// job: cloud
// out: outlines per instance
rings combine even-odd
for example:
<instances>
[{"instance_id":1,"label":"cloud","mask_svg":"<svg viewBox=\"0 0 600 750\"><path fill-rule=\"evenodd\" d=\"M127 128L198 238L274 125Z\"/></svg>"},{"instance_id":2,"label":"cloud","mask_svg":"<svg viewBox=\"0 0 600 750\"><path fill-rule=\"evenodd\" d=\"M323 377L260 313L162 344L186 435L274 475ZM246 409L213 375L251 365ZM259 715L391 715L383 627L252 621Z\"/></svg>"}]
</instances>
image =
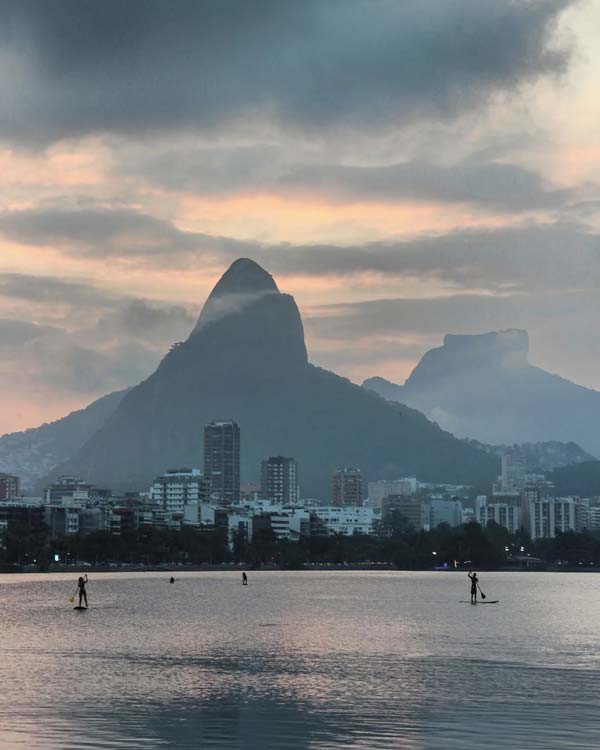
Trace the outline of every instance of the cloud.
<instances>
[{"instance_id":1,"label":"cloud","mask_svg":"<svg viewBox=\"0 0 600 750\"><path fill-rule=\"evenodd\" d=\"M49 276L8 273L0 273L0 298L24 302L30 306L37 305L39 310L46 310L48 306L58 302L65 308L63 325L73 330L81 330L94 336L112 334L151 342L157 338L162 340L176 330L179 334L187 328L189 333L196 318L196 311L185 305L136 298L91 284ZM61 329L7 318L5 323L24 336L37 331L57 331ZM95 323L87 328L91 317Z\"/></svg>"},{"instance_id":2,"label":"cloud","mask_svg":"<svg viewBox=\"0 0 600 750\"><path fill-rule=\"evenodd\" d=\"M437 165L422 159L412 159L404 162L369 166L315 161L315 156L305 151L291 151L285 144L275 145L195 147L187 143L183 146L167 146L139 151L123 148L119 155L116 174L140 177L154 185L170 190L191 192L196 195L217 196L265 192L279 196L316 198L337 203L369 202L418 202L471 203L498 210L518 213L533 209L555 209L577 200L575 191L549 186L540 175L519 165L480 160L483 154L448 165Z\"/></svg>"},{"instance_id":3,"label":"cloud","mask_svg":"<svg viewBox=\"0 0 600 750\"><path fill-rule=\"evenodd\" d=\"M106 341L118 340L123 347L128 341L131 345L142 343L158 354L164 353L170 344L188 335L195 322L195 314L182 305L172 305L137 299L131 299L115 310L99 318L96 324L90 332L91 337L97 340Z\"/></svg>"},{"instance_id":4,"label":"cloud","mask_svg":"<svg viewBox=\"0 0 600 750\"><path fill-rule=\"evenodd\" d=\"M509 212L519 212L539 208L556 208L565 204L572 196L571 191L547 187L539 175L522 167L510 164L465 162L450 166L438 166L422 161L410 161L405 163L382 166L307 165L294 167L280 179L280 187L312 194L317 193L336 201L357 202L373 200L386 202L407 201L428 201L474 203Z\"/></svg>"},{"instance_id":5,"label":"cloud","mask_svg":"<svg viewBox=\"0 0 600 750\"><path fill-rule=\"evenodd\" d=\"M18 384L18 390L33 395L49 389L55 394L66 395L94 396L137 383L152 372L173 341L188 337L196 316L184 306L132 298L78 282L70 282L50 277L38 277L15 274L0 274L0 298L14 317L0 319L0 388L10 393ZM55 321L53 325L36 323L18 318L19 308L10 309L11 300L26 303L29 311L34 308L39 317L48 317ZM52 313L56 305L62 306L60 317Z\"/></svg>"},{"instance_id":6,"label":"cloud","mask_svg":"<svg viewBox=\"0 0 600 750\"><path fill-rule=\"evenodd\" d=\"M416 0L409 2L345 0L295 2L230 0L179 0L175 3L152 0L143 3L101 2L24 0L0 6L0 92L4 112L0 134L15 141L44 145L61 138L101 132L139 133L172 130L221 130L235 122L270 121L295 130L313 131L332 126L392 129L420 118L451 118L501 91L510 91L545 74L563 71L569 54L553 38L557 17L573 3L569 1L483 3L479 0Z\"/></svg>"},{"instance_id":7,"label":"cloud","mask_svg":"<svg viewBox=\"0 0 600 750\"><path fill-rule=\"evenodd\" d=\"M494 229L461 230L438 236L422 236L403 241L366 244L362 246L312 246L281 248L265 248L261 253L271 271L291 274L318 275L329 274L341 277L357 274L376 274L386 278L407 276L434 277L454 286L505 292L509 289L524 291L543 288L559 290L590 288L600 283L600 236L578 225L559 223L525 224L514 227Z\"/></svg>"},{"instance_id":8,"label":"cloud","mask_svg":"<svg viewBox=\"0 0 600 750\"><path fill-rule=\"evenodd\" d=\"M85 255L151 255L155 253L186 252L196 248L198 240L192 234L181 232L168 222L129 209L89 209L41 208L6 213L0 216L0 230L11 240L25 244L64 247Z\"/></svg>"},{"instance_id":9,"label":"cloud","mask_svg":"<svg viewBox=\"0 0 600 750\"><path fill-rule=\"evenodd\" d=\"M237 257L251 257L273 273L284 277L289 275L346 277L373 274L387 278L409 276L434 278L454 287L484 289L504 293L510 290L546 289L563 290L588 288L600 285L600 236L581 225L562 222L542 224L526 223L515 226L489 229L464 229L441 235L423 235L411 239L358 245L320 245L266 244L254 241L242 241L181 230L171 223L133 210L88 209L80 211L43 207L0 214L0 232L12 241L32 245L50 245L67 254L88 257L111 257L164 267L205 263L226 266ZM45 289L44 282L28 277L23 281L16 276L9 281L14 291L30 284L34 293L50 298L61 290ZM86 290L73 287L73 295L87 294Z\"/></svg>"},{"instance_id":10,"label":"cloud","mask_svg":"<svg viewBox=\"0 0 600 750\"><path fill-rule=\"evenodd\" d=\"M232 239L213 237L199 233L182 231L170 222L135 210L122 208L94 208L80 209L42 206L35 208L0 214L0 233L12 241L28 245L54 247L74 255L93 257L145 258L150 259L156 257L171 258L216 253L229 257L237 253L238 248L243 251L248 245Z\"/></svg>"},{"instance_id":11,"label":"cloud","mask_svg":"<svg viewBox=\"0 0 600 750\"><path fill-rule=\"evenodd\" d=\"M58 302L64 302L71 306L81 305L108 308L122 300L122 296L115 292L82 282L70 281L53 276L16 273L0 273L0 296L13 298L35 303Z\"/></svg>"},{"instance_id":12,"label":"cloud","mask_svg":"<svg viewBox=\"0 0 600 750\"><path fill-rule=\"evenodd\" d=\"M116 156L113 172L119 177L137 176L152 184L169 190L190 192L196 195L211 195L216 196L276 188L281 177L289 167L290 147L283 144L224 145L219 143L208 145L198 145L185 139L178 143L166 143L157 138L149 149L146 144L136 147L127 142L119 142L114 145Z\"/></svg>"},{"instance_id":13,"label":"cloud","mask_svg":"<svg viewBox=\"0 0 600 750\"><path fill-rule=\"evenodd\" d=\"M6 319L0 319L0 351L4 352L10 352L14 349L46 335L54 333L57 329L47 326L40 326L36 324L25 321Z\"/></svg>"},{"instance_id":14,"label":"cloud","mask_svg":"<svg viewBox=\"0 0 600 750\"><path fill-rule=\"evenodd\" d=\"M3 389L14 388L15 382L20 390L28 387L32 390L49 387L60 392L94 393L100 390L111 390L122 385L124 361L119 362L95 349L83 346L65 329L54 326L41 326L18 320L1 320L0 325L0 348L2 352L2 364L0 368L0 384Z\"/></svg>"},{"instance_id":15,"label":"cloud","mask_svg":"<svg viewBox=\"0 0 600 750\"><path fill-rule=\"evenodd\" d=\"M393 298L335 305L325 305L312 311L306 318L306 329L322 339L346 339L352 336L363 337L375 332L382 336L403 336L413 333L429 337L454 332L477 333L489 330L517 328L542 324L552 318L563 318L576 309L588 315L595 309L600 309L600 304L592 290L559 294L508 294L504 296L494 296L486 294L456 294L451 296L422 299L411 299Z\"/></svg>"}]
</instances>

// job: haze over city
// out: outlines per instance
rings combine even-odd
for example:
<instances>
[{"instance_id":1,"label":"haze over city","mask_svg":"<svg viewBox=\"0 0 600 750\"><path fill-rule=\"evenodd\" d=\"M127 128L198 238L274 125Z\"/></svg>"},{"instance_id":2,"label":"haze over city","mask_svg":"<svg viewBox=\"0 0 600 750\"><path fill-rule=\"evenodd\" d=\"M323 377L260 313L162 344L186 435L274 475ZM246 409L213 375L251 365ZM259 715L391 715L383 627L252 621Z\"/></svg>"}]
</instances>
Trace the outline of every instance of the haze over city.
<instances>
[{"instance_id":1,"label":"haze over city","mask_svg":"<svg viewBox=\"0 0 600 750\"><path fill-rule=\"evenodd\" d=\"M228 2L206 3L5 2L0 10L1 171L0 258L1 433L19 430L59 417L113 390L133 385L149 375L173 342L186 338L211 287L235 258L251 257L273 273L281 290L293 294L301 310L311 361L357 381L377 375L401 384L427 350L441 345L445 333L480 333L512 327L528 330L531 362L588 387L598 388L598 261L600 136L598 95L600 5L589 0L482 4L475 0L408 3L334 3Z\"/></svg>"}]
</instances>

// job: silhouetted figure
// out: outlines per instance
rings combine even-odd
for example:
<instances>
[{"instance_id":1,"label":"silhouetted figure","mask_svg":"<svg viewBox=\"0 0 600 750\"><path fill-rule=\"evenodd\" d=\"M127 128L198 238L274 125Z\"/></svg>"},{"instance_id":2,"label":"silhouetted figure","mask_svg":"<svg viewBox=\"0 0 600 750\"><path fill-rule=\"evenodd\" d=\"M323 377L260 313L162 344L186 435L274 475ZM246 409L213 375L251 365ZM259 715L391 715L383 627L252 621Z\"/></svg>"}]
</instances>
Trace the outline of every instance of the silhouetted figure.
<instances>
[{"instance_id":1,"label":"silhouetted figure","mask_svg":"<svg viewBox=\"0 0 600 750\"><path fill-rule=\"evenodd\" d=\"M248 580L247 576L245 572L243 572L242 575L242 581L243 585L247 585L248 584Z\"/></svg>"},{"instance_id":2,"label":"silhouetted figure","mask_svg":"<svg viewBox=\"0 0 600 750\"><path fill-rule=\"evenodd\" d=\"M171 584L175 583L175 580L173 576L171 576L169 581Z\"/></svg>"},{"instance_id":3,"label":"silhouetted figure","mask_svg":"<svg viewBox=\"0 0 600 750\"><path fill-rule=\"evenodd\" d=\"M79 607L83 606L82 605L82 601L86 602L85 603L85 607L88 607L87 595L85 587L88 581L87 573L83 576L79 577L77 586L78 590Z\"/></svg>"},{"instance_id":4,"label":"silhouetted figure","mask_svg":"<svg viewBox=\"0 0 600 750\"><path fill-rule=\"evenodd\" d=\"M471 581L471 603L476 605L477 601L477 589L479 580L476 573L477 572L469 571L468 576Z\"/></svg>"}]
</instances>

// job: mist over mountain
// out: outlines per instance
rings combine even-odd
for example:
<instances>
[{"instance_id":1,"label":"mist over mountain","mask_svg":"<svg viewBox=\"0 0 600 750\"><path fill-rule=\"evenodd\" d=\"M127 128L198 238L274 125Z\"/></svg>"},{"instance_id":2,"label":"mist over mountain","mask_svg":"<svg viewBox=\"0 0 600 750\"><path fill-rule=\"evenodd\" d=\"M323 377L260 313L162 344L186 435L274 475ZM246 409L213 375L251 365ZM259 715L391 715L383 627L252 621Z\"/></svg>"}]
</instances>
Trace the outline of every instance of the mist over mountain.
<instances>
[{"instance_id":1,"label":"mist over mountain","mask_svg":"<svg viewBox=\"0 0 600 750\"><path fill-rule=\"evenodd\" d=\"M458 436L469 437L491 444L556 441L575 442L594 455L600 455L600 393L584 387L530 364L528 357L529 342L527 332L518 329L474 335L446 335L443 346L427 352L402 386L380 378L370 378L364 381L363 386L387 399L412 406Z\"/></svg>"},{"instance_id":2,"label":"mist over mountain","mask_svg":"<svg viewBox=\"0 0 600 750\"><path fill-rule=\"evenodd\" d=\"M338 466L359 466L367 478L388 477L411 474L430 481L477 483L491 481L499 470L497 459L439 429L418 412L401 404L392 404L345 379L309 364L300 314L293 298L280 292L272 277L252 260L241 259L232 264L211 293L188 340L173 347L150 377L129 391L106 422L75 454L52 473L75 473L92 482L121 489L144 489L156 474L176 465L201 466L203 425L214 418L234 418L241 427L242 481L257 480L261 460L269 455L280 454L294 456L299 461L302 495L329 498L330 475Z\"/></svg>"},{"instance_id":3,"label":"mist over mountain","mask_svg":"<svg viewBox=\"0 0 600 750\"><path fill-rule=\"evenodd\" d=\"M32 489L36 482L49 473L56 466L67 460L71 456L98 430L115 410L127 391L126 389L102 397L83 409L75 411L60 419L25 431L10 433L0 436L0 470L18 475L24 488Z\"/></svg>"}]
</instances>

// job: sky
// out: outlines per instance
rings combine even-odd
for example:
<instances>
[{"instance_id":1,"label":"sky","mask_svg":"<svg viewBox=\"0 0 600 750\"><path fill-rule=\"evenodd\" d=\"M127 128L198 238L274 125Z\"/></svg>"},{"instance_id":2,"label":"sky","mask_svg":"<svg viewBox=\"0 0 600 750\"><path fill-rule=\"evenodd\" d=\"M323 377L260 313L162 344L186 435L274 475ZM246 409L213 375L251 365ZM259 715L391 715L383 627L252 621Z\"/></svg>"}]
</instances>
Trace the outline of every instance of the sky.
<instances>
[{"instance_id":1,"label":"sky","mask_svg":"<svg viewBox=\"0 0 600 750\"><path fill-rule=\"evenodd\" d=\"M445 333L476 333L507 328L528 329L531 362L589 387L600 388L600 294L600 0L252 0L144 0L21 0L0 5L0 433L36 426L149 376L172 342L186 339L212 286L236 257L251 257L272 273L282 291L293 294L302 313L311 361L359 382L375 374L402 383L426 350L440 345Z\"/></svg>"}]
</instances>

